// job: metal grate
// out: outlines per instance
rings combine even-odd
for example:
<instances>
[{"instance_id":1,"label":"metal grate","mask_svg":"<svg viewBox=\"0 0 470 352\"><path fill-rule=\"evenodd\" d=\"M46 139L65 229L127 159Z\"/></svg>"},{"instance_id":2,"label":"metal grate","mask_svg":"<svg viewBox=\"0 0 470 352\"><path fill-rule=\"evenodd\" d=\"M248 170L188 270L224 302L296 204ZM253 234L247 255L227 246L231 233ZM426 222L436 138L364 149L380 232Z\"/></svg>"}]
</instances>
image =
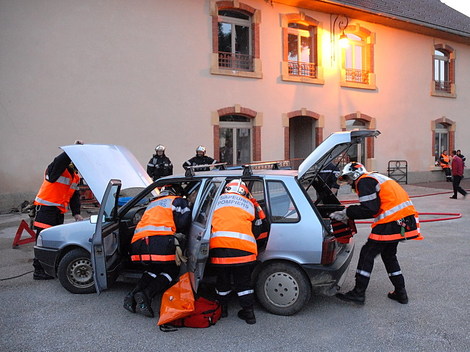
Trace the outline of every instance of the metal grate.
<instances>
[{"instance_id":1,"label":"metal grate","mask_svg":"<svg viewBox=\"0 0 470 352\"><path fill-rule=\"evenodd\" d=\"M293 61L288 61L288 71L289 75L298 76L305 76L315 78L317 77L317 72L316 65L313 63L309 63Z\"/></svg>"},{"instance_id":2,"label":"metal grate","mask_svg":"<svg viewBox=\"0 0 470 352\"><path fill-rule=\"evenodd\" d=\"M435 81L435 90L442 91L450 93L451 91L451 81Z\"/></svg>"},{"instance_id":3,"label":"metal grate","mask_svg":"<svg viewBox=\"0 0 470 352\"><path fill-rule=\"evenodd\" d=\"M346 80L347 82L351 82L369 84L369 71L367 70L350 69L346 69Z\"/></svg>"},{"instance_id":4,"label":"metal grate","mask_svg":"<svg viewBox=\"0 0 470 352\"><path fill-rule=\"evenodd\" d=\"M236 53L218 52L219 62L219 68L224 68L236 70L249 71L253 71L253 55L248 55Z\"/></svg>"}]
</instances>

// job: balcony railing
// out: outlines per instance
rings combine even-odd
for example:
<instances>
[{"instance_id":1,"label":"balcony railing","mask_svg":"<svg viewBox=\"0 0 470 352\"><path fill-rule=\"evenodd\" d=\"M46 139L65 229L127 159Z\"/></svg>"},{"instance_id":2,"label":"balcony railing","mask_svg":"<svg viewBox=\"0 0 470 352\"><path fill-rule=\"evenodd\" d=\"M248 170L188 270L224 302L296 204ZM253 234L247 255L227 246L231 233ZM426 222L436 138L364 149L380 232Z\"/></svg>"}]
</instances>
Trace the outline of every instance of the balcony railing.
<instances>
[{"instance_id":1,"label":"balcony railing","mask_svg":"<svg viewBox=\"0 0 470 352\"><path fill-rule=\"evenodd\" d=\"M219 68L238 70L247 71L253 71L253 55L248 55L236 53L218 52L219 64Z\"/></svg>"},{"instance_id":2,"label":"balcony railing","mask_svg":"<svg viewBox=\"0 0 470 352\"><path fill-rule=\"evenodd\" d=\"M440 91L450 93L451 91L451 81L435 81L435 89L436 91Z\"/></svg>"},{"instance_id":3,"label":"balcony railing","mask_svg":"<svg viewBox=\"0 0 470 352\"><path fill-rule=\"evenodd\" d=\"M293 61L288 61L288 74L294 76L304 76L312 78L316 78L317 76L316 68L317 66L313 63L309 63Z\"/></svg>"},{"instance_id":4,"label":"balcony railing","mask_svg":"<svg viewBox=\"0 0 470 352\"><path fill-rule=\"evenodd\" d=\"M368 84L369 84L369 71L365 70L351 69L346 69L346 81L349 82Z\"/></svg>"}]
</instances>

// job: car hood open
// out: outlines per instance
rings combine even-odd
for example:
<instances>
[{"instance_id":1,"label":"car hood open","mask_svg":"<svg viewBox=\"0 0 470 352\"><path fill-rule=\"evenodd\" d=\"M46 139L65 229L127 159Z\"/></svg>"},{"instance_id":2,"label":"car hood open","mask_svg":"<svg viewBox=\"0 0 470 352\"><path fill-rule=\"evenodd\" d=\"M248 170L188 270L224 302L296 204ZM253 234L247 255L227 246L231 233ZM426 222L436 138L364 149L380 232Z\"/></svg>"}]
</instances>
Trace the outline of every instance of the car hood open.
<instances>
[{"instance_id":1,"label":"car hood open","mask_svg":"<svg viewBox=\"0 0 470 352\"><path fill-rule=\"evenodd\" d=\"M299 179L303 179L313 177L325 166L353 145L363 143L365 138L378 136L381 133L377 130L355 130L353 131L337 132L332 134L328 137L316 148L313 151L300 165L298 169L298 175Z\"/></svg>"},{"instance_id":2,"label":"car hood open","mask_svg":"<svg viewBox=\"0 0 470 352\"><path fill-rule=\"evenodd\" d=\"M136 188L144 188L153 183L151 179L132 153L126 147L115 145L85 144L83 145L72 145L59 147L66 152L90 188L97 200L101 202L108 183L110 179L119 179L122 183L122 189Z\"/></svg>"}]
</instances>

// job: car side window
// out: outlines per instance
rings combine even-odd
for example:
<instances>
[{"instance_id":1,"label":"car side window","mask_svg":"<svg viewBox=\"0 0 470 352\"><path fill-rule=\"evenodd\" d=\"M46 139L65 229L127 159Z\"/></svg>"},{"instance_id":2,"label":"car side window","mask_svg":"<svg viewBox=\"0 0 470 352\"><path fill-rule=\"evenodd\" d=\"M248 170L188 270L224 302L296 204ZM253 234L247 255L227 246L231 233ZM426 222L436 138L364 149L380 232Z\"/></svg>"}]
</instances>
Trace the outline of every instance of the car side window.
<instances>
[{"instance_id":1,"label":"car side window","mask_svg":"<svg viewBox=\"0 0 470 352\"><path fill-rule=\"evenodd\" d=\"M296 208L293 200L286 188L283 182L277 181L268 181L267 185L268 189L268 194L271 213L272 223L290 223L299 221L299 214Z\"/></svg>"},{"instance_id":2,"label":"car side window","mask_svg":"<svg viewBox=\"0 0 470 352\"><path fill-rule=\"evenodd\" d=\"M209 217L209 213L213 202L216 196L220 184L219 182L213 183L215 182L211 183L201 206L199 209L198 213L195 218L195 221L205 226Z\"/></svg>"}]
</instances>

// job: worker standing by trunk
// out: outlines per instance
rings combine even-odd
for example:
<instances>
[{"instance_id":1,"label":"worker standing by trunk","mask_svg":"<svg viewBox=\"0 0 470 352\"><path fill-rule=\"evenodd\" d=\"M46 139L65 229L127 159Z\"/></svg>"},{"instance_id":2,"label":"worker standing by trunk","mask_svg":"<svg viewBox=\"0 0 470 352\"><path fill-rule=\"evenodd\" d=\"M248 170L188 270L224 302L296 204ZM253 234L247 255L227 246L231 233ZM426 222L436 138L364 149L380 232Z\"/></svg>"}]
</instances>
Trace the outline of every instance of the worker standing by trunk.
<instances>
[{"instance_id":1,"label":"worker standing by trunk","mask_svg":"<svg viewBox=\"0 0 470 352\"><path fill-rule=\"evenodd\" d=\"M368 240L361 250L356 272L356 281L354 289L344 294L339 292L336 296L341 300L364 304L366 291L372 271L375 257L380 254L390 280L394 287L394 291L388 293L388 297L403 304L409 303L403 275L396 255L398 243L405 240L414 239L422 239L419 230L418 214L406 192L397 182L385 176L375 172L368 172L362 164L354 162L346 165L337 180L349 183L358 194L360 205L352 205L340 211L334 212L329 216L333 219L338 220L375 218Z\"/></svg>"}]
</instances>

